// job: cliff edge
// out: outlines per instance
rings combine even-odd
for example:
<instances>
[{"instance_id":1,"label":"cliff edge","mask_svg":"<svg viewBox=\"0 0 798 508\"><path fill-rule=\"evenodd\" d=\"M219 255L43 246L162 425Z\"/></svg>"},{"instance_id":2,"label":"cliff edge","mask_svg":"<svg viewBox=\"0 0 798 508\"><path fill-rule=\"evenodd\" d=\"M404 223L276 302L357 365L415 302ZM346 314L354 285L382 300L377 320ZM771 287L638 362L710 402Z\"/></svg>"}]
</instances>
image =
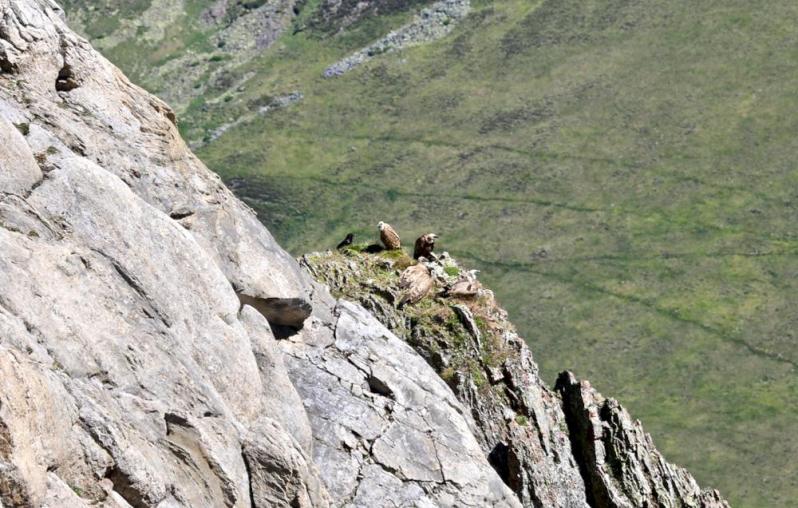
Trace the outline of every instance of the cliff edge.
<instances>
[{"instance_id":1,"label":"cliff edge","mask_svg":"<svg viewBox=\"0 0 798 508\"><path fill-rule=\"evenodd\" d=\"M413 306L397 307L402 291L399 286L401 270L416 262L397 250L370 255L357 247L339 252L311 253L299 259L305 270L329 287L334 295L358 302L418 352L447 383L472 416L472 429L490 463L526 506L551 506L636 507L642 506L691 507L717 507L728 506L716 490L703 491L692 476L684 469L666 462L642 428L616 400L604 398L585 381L578 381L571 372L562 372L553 391L542 382L530 351L507 318L507 313L497 304L492 291L481 286L475 272L465 269L446 253L429 265L436 284L428 296Z\"/></svg>"},{"instance_id":2,"label":"cliff edge","mask_svg":"<svg viewBox=\"0 0 798 508\"><path fill-rule=\"evenodd\" d=\"M61 8L47 0L0 0L0 507L283 506L633 506L640 500L655 506L723 506L716 493L702 492L688 474L665 463L639 428L616 403L602 399L585 384L564 376L555 392L543 387L525 344L510 333L500 381L509 399L479 390L477 371L494 374L476 359L478 370L464 375L458 363L448 375L438 376L436 360L399 326L405 319L377 299L348 295L356 303L385 306L385 313L335 298L280 247L252 213L189 151L177 132L174 112L164 103L135 86L64 24Z\"/></svg>"}]
</instances>

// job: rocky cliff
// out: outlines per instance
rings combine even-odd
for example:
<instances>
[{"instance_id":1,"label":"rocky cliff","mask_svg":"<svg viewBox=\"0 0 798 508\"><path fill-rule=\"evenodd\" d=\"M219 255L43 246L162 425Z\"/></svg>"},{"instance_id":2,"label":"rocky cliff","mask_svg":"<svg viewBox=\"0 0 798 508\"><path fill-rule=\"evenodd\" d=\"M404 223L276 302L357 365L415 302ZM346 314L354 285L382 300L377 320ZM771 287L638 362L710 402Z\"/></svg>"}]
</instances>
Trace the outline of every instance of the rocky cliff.
<instances>
[{"instance_id":1,"label":"rocky cliff","mask_svg":"<svg viewBox=\"0 0 798 508\"><path fill-rule=\"evenodd\" d=\"M473 272L467 271L446 253L432 265L436 284L431 295L414 306L396 309L401 293L398 283L401 269L413 261L396 253L366 254L355 248L339 253L315 253L301 257L302 267L330 287L334 294L360 303L427 361L448 384L459 401L472 415L472 430L493 467L526 506L598 507L687 506L716 507L727 506L716 490L703 491L687 471L666 462L649 437L616 400L603 398L587 381L579 381L569 372L562 373L553 391L540 380L537 367L525 342L519 336L489 289L483 288ZM467 282L465 291L456 289Z\"/></svg>"},{"instance_id":2,"label":"rocky cliff","mask_svg":"<svg viewBox=\"0 0 798 508\"><path fill-rule=\"evenodd\" d=\"M464 304L457 312L459 327L472 315L472 335L483 318L494 319L477 349L449 343L452 331L413 326L412 315L397 311L389 304L395 266L380 264L382 279L367 290L345 295L357 304L335 298L280 247L262 225L186 147L177 132L171 108L135 86L64 24L61 8L47 0L0 0L0 397L0 506L522 506L724 506L716 492L702 492L689 474L664 462L644 433L614 401L606 400L566 374L553 392L539 380L530 353L493 303L483 316ZM362 287L360 273L380 259L330 256L328 269L306 261L305 266L343 295L331 274Z\"/></svg>"}]
</instances>

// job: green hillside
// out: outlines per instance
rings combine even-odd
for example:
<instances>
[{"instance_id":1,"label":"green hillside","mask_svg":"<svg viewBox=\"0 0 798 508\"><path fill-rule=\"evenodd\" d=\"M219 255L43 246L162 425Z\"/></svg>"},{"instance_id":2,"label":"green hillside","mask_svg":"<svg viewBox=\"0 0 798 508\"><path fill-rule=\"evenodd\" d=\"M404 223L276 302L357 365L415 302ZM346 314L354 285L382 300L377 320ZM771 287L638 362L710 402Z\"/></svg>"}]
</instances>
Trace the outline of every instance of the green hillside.
<instances>
[{"instance_id":1,"label":"green hillside","mask_svg":"<svg viewBox=\"0 0 798 508\"><path fill-rule=\"evenodd\" d=\"M207 2L192 1L162 29L163 39L113 38L125 17L137 17L153 6L146 0L89 11L84 2L71 1L65 7L77 26L99 43L108 56L152 92L179 98L181 128L202 159L246 199L284 246L296 254L331 247L352 230L358 241L375 238L379 219L393 224L408 241L429 230L441 234L440 247L483 271L480 278L493 288L533 350L547 380L567 367L618 399L643 422L669 460L686 466L703 485L719 488L735 507L789 507L798 499L797 443L792 434L798 427L798 311L798 170L798 3L785 0L758 1L616 0L475 1L470 15L443 40L379 57L339 78L322 78L323 69L409 19L417 5L395 1L338 31L313 0L294 6L299 13L275 44L243 59L208 41L219 28L197 21ZM196 83L178 94L157 68L186 53L198 60ZM296 91L303 95L299 102L260 114L252 112ZM212 132L223 124L235 124L215 140Z\"/></svg>"}]
</instances>

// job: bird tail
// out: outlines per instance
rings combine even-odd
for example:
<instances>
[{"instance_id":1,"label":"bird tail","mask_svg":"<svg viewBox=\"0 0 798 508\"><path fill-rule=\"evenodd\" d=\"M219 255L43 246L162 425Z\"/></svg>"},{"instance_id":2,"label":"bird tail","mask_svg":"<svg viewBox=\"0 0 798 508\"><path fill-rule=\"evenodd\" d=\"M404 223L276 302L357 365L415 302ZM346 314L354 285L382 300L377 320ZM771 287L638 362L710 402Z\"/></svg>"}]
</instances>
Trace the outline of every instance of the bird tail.
<instances>
[{"instance_id":1,"label":"bird tail","mask_svg":"<svg viewBox=\"0 0 798 508\"><path fill-rule=\"evenodd\" d=\"M409 298L407 294L403 294L400 298L397 304L397 309L401 309L406 305L407 305Z\"/></svg>"}]
</instances>

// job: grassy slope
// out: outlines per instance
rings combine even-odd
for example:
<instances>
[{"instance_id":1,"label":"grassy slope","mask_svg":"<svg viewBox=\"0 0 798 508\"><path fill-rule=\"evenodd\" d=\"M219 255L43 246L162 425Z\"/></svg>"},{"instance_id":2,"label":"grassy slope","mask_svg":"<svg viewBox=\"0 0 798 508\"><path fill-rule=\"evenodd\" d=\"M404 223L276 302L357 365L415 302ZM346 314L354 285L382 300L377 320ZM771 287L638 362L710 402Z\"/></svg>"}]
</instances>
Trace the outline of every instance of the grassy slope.
<instances>
[{"instance_id":1,"label":"grassy slope","mask_svg":"<svg viewBox=\"0 0 798 508\"><path fill-rule=\"evenodd\" d=\"M431 229L442 234L441 246L479 268L529 342L547 378L568 367L622 401L642 421L670 460L688 467L704 485L718 486L736 507L789 506L798 496L793 430L798 426L797 326L793 303L798 267L796 141L798 4L790 1L582 0L476 2L474 14L446 40L379 59L343 77L326 80L319 77L326 66L408 16L372 18L335 37L317 37L309 30L286 36L257 59L235 70L240 75L255 72L242 91L224 91L228 101L198 98L181 118L186 137L199 140L207 129L232 120L274 96L300 89L305 97L302 103L247 122L197 152L226 179L245 178L239 189L283 244L296 253L333 245L349 231L371 238L378 219L391 222L407 239Z\"/></svg>"}]
</instances>

